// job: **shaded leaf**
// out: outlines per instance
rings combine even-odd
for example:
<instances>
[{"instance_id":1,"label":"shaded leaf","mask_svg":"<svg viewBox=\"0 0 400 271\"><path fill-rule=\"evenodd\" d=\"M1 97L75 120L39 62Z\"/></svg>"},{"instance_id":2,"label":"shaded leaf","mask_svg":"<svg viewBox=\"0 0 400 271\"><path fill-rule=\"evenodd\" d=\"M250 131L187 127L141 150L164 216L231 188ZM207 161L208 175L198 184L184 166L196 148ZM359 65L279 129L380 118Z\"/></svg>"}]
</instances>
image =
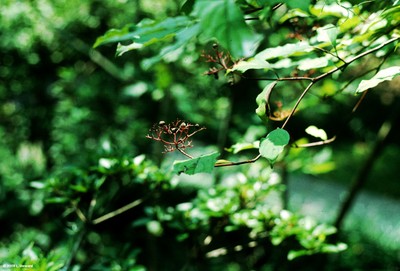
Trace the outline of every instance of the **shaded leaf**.
<instances>
[{"instance_id":1,"label":"shaded leaf","mask_svg":"<svg viewBox=\"0 0 400 271\"><path fill-rule=\"evenodd\" d=\"M308 11L310 4L310 0L300 0L302 1L296 0L285 0L287 1L283 1L291 8L298 8L305 11Z\"/></svg>"},{"instance_id":2,"label":"shaded leaf","mask_svg":"<svg viewBox=\"0 0 400 271\"><path fill-rule=\"evenodd\" d=\"M185 0L180 9L182 12L186 14L190 14L192 12L194 5L195 1L193 0Z\"/></svg>"},{"instance_id":3,"label":"shaded leaf","mask_svg":"<svg viewBox=\"0 0 400 271\"><path fill-rule=\"evenodd\" d=\"M93 47L95 48L101 45L109 43L127 41L133 41L135 45L131 45L131 49L137 49L143 46L147 46L156 42L158 42L174 36L180 31L191 25L193 23L192 20L185 16L180 16L178 17L169 17L164 20L159 22L147 19L142 20L137 26L131 27L127 26L120 30L114 29L107 31L106 34L98 38L95 43Z\"/></svg>"},{"instance_id":4,"label":"shaded leaf","mask_svg":"<svg viewBox=\"0 0 400 271\"><path fill-rule=\"evenodd\" d=\"M253 54L262 36L255 34L245 22L243 14L239 7L234 0L200 0L195 2L194 13L199 19L202 31L202 35L206 40L215 39L235 57L249 56Z\"/></svg>"},{"instance_id":5,"label":"shaded leaf","mask_svg":"<svg viewBox=\"0 0 400 271\"><path fill-rule=\"evenodd\" d=\"M192 175L198 173L211 173L213 170L216 161L219 154L218 152L216 152L209 154L200 156L196 158L186 160L182 161L175 161L173 165L173 173L178 174L184 173L190 175Z\"/></svg>"},{"instance_id":6,"label":"shaded leaf","mask_svg":"<svg viewBox=\"0 0 400 271\"><path fill-rule=\"evenodd\" d=\"M381 70L369 80L362 80L359 85L355 93L359 93L363 92L368 89L372 88L376 86L382 82L389 80L391 80L395 77L400 74L400 66L393 66L395 67L391 67Z\"/></svg>"},{"instance_id":7,"label":"shaded leaf","mask_svg":"<svg viewBox=\"0 0 400 271\"><path fill-rule=\"evenodd\" d=\"M268 102L270 93L277 83L277 81L275 81L270 83L263 89L263 90L256 98L256 102L258 106L256 110L256 114L264 121L268 121L268 117L270 112L267 112L267 109L269 109Z\"/></svg>"},{"instance_id":8,"label":"shaded leaf","mask_svg":"<svg viewBox=\"0 0 400 271\"><path fill-rule=\"evenodd\" d=\"M289 133L286 130L277 128L279 129L277 129L269 133L266 138L262 139L261 141L259 150L261 155L269 161L271 165L273 165L278 157L283 151L286 145L289 143L290 137Z\"/></svg>"},{"instance_id":9,"label":"shaded leaf","mask_svg":"<svg viewBox=\"0 0 400 271\"><path fill-rule=\"evenodd\" d=\"M69 201L70 199L66 197L54 197L46 199L45 198L45 202L48 203L64 203Z\"/></svg>"}]
</instances>

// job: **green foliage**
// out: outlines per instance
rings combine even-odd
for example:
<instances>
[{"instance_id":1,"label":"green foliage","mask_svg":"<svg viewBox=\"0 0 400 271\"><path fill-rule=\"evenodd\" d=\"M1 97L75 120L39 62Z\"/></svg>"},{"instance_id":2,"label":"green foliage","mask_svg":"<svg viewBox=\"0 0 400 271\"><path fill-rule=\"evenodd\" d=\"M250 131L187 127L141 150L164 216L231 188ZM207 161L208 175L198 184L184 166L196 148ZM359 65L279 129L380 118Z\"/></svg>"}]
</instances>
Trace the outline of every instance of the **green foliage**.
<instances>
[{"instance_id":1,"label":"green foliage","mask_svg":"<svg viewBox=\"0 0 400 271\"><path fill-rule=\"evenodd\" d=\"M277 129L273 131L272 131L263 139L261 139L259 150L261 155L268 160L271 165L272 166L289 142L290 138L289 134L286 130L282 129Z\"/></svg>"},{"instance_id":2,"label":"green foliage","mask_svg":"<svg viewBox=\"0 0 400 271\"><path fill-rule=\"evenodd\" d=\"M196 174L199 173L210 173L214 170L214 165L219 155L220 154L216 152L209 154L200 156L192 159L181 161L175 161L173 165L173 172L179 174L184 173L190 175Z\"/></svg>"},{"instance_id":3,"label":"green foliage","mask_svg":"<svg viewBox=\"0 0 400 271\"><path fill-rule=\"evenodd\" d=\"M368 89L373 88L379 84L385 81L391 80L400 74L400 66L394 66L380 71L374 75L371 79L367 80L362 80L356 90L356 93L361 93Z\"/></svg>"},{"instance_id":4,"label":"green foliage","mask_svg":"<svg viewBox=\"0 0 400 271\"><path fill-rule=\"evenodd\" d=\"M348 160L349 153L373 140L376 128L395 106L399 37L399 1L377 2L225 0L147 1L58 1L54 0L23 2L5 0L0 11L1 40L0 73L0 159L0 195L2 232L0 238L0 258L14 270L20 270L22 265L33 265L34 270L306 270L317 269L313 256L337 271L364 255L350 237L347 245L331 240L342 239L335 227L317 221L287 208L286 175L296 173L317 175L342 170L353 172L355 163ZM367 110L358 115L352 113L364 99L368 102ZM366 89L376 88L370 101L365 98ZM334 158L339 144L343 149L343 159ZM335 257L320 258L321 253L340 253ZM345 263L335 261L336 257L350 259ZM108 44L117 44L115 54ZM386 185L378 183L379 189L384 192ZM326 146L337 138L338 145ZM173 125L166 128L165 121L171 121ZM191 157L182 161L177 155Z\"/></svg>"}]
</instances>

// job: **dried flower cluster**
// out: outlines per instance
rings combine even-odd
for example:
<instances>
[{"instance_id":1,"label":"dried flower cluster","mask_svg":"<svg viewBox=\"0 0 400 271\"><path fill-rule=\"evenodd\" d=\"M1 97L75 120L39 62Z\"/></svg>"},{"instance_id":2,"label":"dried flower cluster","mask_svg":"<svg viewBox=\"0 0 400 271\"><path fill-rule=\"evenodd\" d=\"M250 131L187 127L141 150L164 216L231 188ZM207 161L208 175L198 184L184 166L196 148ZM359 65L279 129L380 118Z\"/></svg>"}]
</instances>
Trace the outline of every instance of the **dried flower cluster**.
<instances>
[{"instance_id":1,"label":"dried flower cluster","mask_svg":"<svg viewBox=\"0 0 400 271\"><path fill-rule=\"evenodd\" d=\"M187 148L193 147L191 137L200 131L207 129L204 127L200 127L199 124L192 124L181 120L177 120L170 123L166 123L165 121L161 121L157 124L154 124L152 128L149 131L149 133L146 137L153 140L162 142L165 148L165 152L171 152L177 150L186 156L192 159L192 157L183 150Z\"/></svg>"},{"instance_id":2,"label":"dried flower cluster","mask_svg":"<svg viewBox=\"0 0 400 271\"><path fill-rule=\"evenodd\" d=\"M224 70L228 70L232 68L235 63L232 59L229 53L223 53L225 52L219 50L219 48L218 44L214 44L213 47L213 51L214 51L213 55L203 52L201 56L205 58L205 62L211 63L215 63L220 67L212 67L206 72L203 74L210 75L214 75L215 78L218 79L218 72Z\"/></svg>"}]
</instances>

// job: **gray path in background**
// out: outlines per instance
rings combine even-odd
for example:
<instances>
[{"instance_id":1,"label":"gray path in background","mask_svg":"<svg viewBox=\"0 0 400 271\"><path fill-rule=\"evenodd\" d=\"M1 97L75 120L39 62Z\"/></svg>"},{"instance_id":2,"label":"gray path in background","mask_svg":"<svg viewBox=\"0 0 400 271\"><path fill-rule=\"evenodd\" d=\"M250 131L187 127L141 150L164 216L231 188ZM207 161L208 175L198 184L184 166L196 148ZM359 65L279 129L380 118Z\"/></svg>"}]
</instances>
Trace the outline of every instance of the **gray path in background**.
<instances>
[{"instance_id":1,"label":"gray path in background","mask_svg":"<svg viewBox=\"0 0 400 271\"><path fill-rule=\"evenodd\" d=\"M350 211L344 221L344 229L351 231L359 231L387 248L399 250L400 254L400 199L389 198L382 195L363 191L358 196ZM346 194L347 188L328 181L318 180L305 176L293 176L288 180L289 205L289 209L293 211L298 211L302 214L311 216L322 222L332 223L338 212L340 204Z\"/></svg>"}]
</instances>

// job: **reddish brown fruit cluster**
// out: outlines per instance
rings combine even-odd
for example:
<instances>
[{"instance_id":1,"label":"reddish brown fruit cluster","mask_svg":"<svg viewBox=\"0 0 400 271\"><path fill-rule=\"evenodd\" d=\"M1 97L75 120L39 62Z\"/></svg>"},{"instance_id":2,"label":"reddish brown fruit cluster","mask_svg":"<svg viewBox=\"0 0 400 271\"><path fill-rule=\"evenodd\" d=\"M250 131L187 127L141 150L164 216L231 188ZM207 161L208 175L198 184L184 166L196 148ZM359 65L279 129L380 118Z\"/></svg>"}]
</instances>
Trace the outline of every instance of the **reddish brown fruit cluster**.
<instances>
[{"instance_id":1,"label":"reddish brown fruit cluster","mask_svg":"<svg viewBox=\"0 0 400 271\"><path fill-rule=\"evenodd\" d=\"M161 121L157 124L154 124L152 128L149 131L149 133L146 137L153 140L162 142L165 148L165 152L171 152L177 150L187 156L192 157L183 151L185 149L193 146L192 143L191 137L200 131L207 129L204 127L200 127L199 124L193 124L186 122L182 120L177 120L170 123L166 123L165 121Z\"/></svg>"}]
</instances>

